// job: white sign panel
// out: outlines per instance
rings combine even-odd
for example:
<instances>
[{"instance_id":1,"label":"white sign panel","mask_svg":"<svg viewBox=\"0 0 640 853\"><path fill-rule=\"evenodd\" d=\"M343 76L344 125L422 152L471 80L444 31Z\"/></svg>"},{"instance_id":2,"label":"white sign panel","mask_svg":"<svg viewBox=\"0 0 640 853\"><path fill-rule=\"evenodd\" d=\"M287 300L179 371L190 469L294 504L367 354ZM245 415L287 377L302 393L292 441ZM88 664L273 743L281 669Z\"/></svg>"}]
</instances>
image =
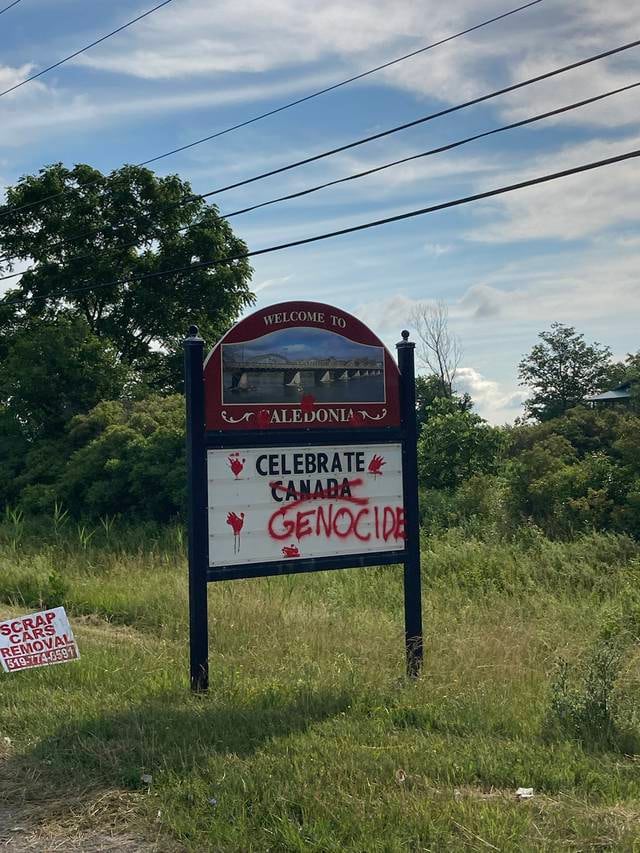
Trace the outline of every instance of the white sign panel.
<instances>
[{"instance_id":1,"label":"white sign panel","mask_svg":"<svg viewBox=\"0 0 640 853\"><path fill-rule=\"evenodd\" d=\"M209 566L215 567L404 549L405 534L402 489L402 445L398 444L268 448L208 451Z\"/></svg>"},{"instance_id":2,"label":"white sign panel","mask_svg":"<svg viewBox=\"0 0 640 853\"><path fill-rule=\"evenodd\" d=\"M5 672L16 671L70 661L81 657L63 606L6 620L0 623L0 662Z\"/></svg>"}]
</instances>

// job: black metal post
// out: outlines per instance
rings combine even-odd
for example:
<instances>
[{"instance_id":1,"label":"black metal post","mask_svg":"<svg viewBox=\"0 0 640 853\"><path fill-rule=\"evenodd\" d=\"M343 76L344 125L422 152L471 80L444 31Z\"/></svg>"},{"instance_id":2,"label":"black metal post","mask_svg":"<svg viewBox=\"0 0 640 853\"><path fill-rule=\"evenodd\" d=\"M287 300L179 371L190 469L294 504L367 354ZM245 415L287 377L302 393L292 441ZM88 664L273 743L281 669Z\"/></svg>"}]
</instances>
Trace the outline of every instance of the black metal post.
<instances>
[{"instance_id":1,"label":"black metal post","mask_svg":"<svg viewBox=\"0 0 640 853\"><path fill-rule=\"evenodd\" d=\"M399 370L401 374L401 397L400 402L403 433L402 451L403 457L403 495L405 511L406 547L407 556L404 565L404 594L406 662L408 676L414 678L418 676L422 667L423 653L420 551L420 528L418 494L417 453L417 435L414 356L415 344L409 341L409 331L403 330L402 341L397 344Z\"/></svg>"},{"instance_id":2,"label":"black metal post","mask_svg":"<svg viewBox=\"0 0 640 853\"><path fill-rule=\"evenodd\" d=\"M191 689L195 692L207 692L208 685L207 546L207 479L204 426L203 340L199 337L197 326L191 326L184 342L185 356L186 442L187 468L188 520L189 611L190 637L190 677Z\"/></svg>"}]
</instances>

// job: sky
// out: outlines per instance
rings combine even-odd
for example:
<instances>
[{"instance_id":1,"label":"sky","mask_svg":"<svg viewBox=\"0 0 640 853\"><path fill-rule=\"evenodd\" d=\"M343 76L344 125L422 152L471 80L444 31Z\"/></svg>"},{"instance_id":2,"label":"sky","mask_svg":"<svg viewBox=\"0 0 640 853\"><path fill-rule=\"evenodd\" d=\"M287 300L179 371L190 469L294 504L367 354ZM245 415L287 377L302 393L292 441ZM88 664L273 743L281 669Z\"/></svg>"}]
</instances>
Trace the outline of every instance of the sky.
<instances>
[{"instance_id":1,"label":"sky","mask_svg":"<svg viewBox=\"0 0 640 853\"><path fill-rule=\"evenodd\" d=\"M354 342L340 335L324 329L306 328L302 329L290 328L269 333L252 342L239 344L224 344L224 350L237 350L236 356L242 358L252 358L259 355L272 354L281 354L291 361L328 358L348 359L371 358L381 362L383 349Z\"/></svg>"},{"instance_id":2,"label":"sky","mask_svg":"<svg viewBox=\"0 0 640 853\"><path fill-rule=\"evenodd\" d=\"M290 299L322 300L358 316L393 350L416 305L444 301L463 352L457 389L471 392L478 412L494 424L514 421L527 391L518 384L518 362L555 320L573 326L588 338L609 345L617 359L640 348L640 161L634 160L481 202L253 259L256 308ZM297 98L513 8L518 0L324 0L323 4L308 0L176 0L73 61L0 99L0 184L8 185L52 162L87 163L104 171L147 159ZM153 164L159 174L178 173L200 193L345 143L639 38L640 12L631 0L545 0L532 8L294 108ZM638 89L560 116L294 200L231 219L234 229L252 250L377 219L640 148L640 93ZM293 171L212 198L222 213L377 165L640 80L640 47L622 54ZM154 0L23 0L0 17L0 88L4 89L154 6Z\"/></svg>"}]
</instances>

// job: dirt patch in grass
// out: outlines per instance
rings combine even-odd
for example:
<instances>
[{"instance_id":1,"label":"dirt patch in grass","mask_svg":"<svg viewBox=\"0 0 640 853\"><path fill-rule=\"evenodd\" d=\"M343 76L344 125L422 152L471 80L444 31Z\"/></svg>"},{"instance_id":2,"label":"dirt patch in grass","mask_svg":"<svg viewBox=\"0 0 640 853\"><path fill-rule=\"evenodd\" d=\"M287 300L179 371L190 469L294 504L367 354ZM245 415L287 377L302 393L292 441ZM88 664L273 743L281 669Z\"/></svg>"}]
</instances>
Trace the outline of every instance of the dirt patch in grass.
<instances>
[{"instance_id":1,"label":"dirt patch in grass","mask_svg":"<svg viewBox=\"0 0 640 853\"><path fill-rule=\"evenodd\" d=\"M162 837L159 830L155 832L139 817L146 793L74 785L73 780L63 789L53 786L46 778L37 762L14 756L12 747L3 742L0 746L0 850L15 853L62 851L66 853L97 853L101 851L117 851L121 853L132 853L136 851L153 851L157 853L175 853L182 848Z\"/></svg>"},{"instance_id":2,"label":"dirt patch in grass","mask_svg":"<svg viewBox=\"0 0 640 853\"><path fill-rule=\"evenodd\" d=\"M114 791L93 796L66 797L59 800L50 798L38 803L0 804L0 850L21 853L60 851L67 853L98 853L102 851L117 851L121 853L133 853L137 851L153 851L157 853L177 853L181 848L158 836L154 838L132 832L123 833L119 828L130 821L131 802L126 806L130 795Z\"/></svg>"}]
</instances>

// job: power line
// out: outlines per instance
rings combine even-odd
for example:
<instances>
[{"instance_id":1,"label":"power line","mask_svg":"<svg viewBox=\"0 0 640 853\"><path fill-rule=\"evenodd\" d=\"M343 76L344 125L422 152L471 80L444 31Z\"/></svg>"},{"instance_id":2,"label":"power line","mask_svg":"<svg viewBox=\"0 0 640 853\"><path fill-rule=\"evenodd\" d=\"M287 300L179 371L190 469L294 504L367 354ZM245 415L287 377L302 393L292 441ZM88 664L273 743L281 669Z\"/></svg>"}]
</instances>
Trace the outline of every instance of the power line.
<instances>
[{"instance_id":1,"label":"power line","mask_svg":"<svg viewBox=\"0 0 640 853\"><path fill-rule=\"evenodd\" d=\"M345 228L238 254L161 271L130 276L125 278L98 284L91 283L75 288L67 289L53 295L26 297L0 301L0 307L51 299L58 299L72 294L132 283L153 278L192 272L201 269L233 262L347 235L478 201L614 164L640 157L640 149L635 149L629 152L523 181L399 214Z\"/></svg>"},{"instance_id":2,"label":"power line","mask_svg":"<svg viewBox=\"0 0 640 853\"><path fill-rule=\"evenodd\" d=\"M619 53L640 45L640 39L629 43L558 68L467 101L377 133L283 166L213 190L193 197L202 199L246 185L300 167L388 136L396 133L495 98L588 64Z\"/></svg>"},{"instance_id":3,"label":"power line","mask_svg":"<svg viewBox=\"0 0 640 853\"><path fill-rule=\"evenodd\" d=\"M13 273L0 277L0 281L2 281L18 277L24 274L24 272L30 272L35 271L35 268L29 268L31 269L24 270L20 272L14 273Z\"/></svg>"},{"instance_id":4,"label":"power line","mask_svg":"<svg viewBox=\"0 0 640 853\"><path fill-rule=\"evenodd\" d=\"M18 4L22 0L13 0L15 1L11 3L2 9L0 9L0 15L9 10Z\"/></svg>"},{"instance_id":5,"label":"power line","mask_svg":"<svg viewBox=\"0 0 640 853\"><path fill-rule=\"evenodd\" d=\"M538 4L544 0L533 0L499 15L394 59L324 88L223 129L207 136L155 156L134 165L140 167L145 166L186 150L252 124L340 88L425 52L513 15ZM6 215L32 206L41 204L49 200L68 194L68 189L27 204L4 211L0 215ZM90 181L86 186L91 185Z\"/></svg>"},{"instance_id":6,"label":"power line","mask_svg":"<svg viewBox=\"0 0 640 853\"><path fill-rule=\"evenodd\" d=\"M183 151L273 115L366 77L420 54L515 14L537 4L543 0L534 0L525 4L466 29L420 48L414 51L346 79L330 86L232 126L205 137L149 159L137 165L147 165L169 156Z\"/></svg>"},{"instance_id":7,"label":"power line","mask_svg":"<svg viewBox=\"0 0 640 853\"><path fill-rule=\"evenodd\" d=\"M640 86L639 81L619 88L512 123L477 134L422 152L412 155L344 177L307 188L297 192L281 196L231 212L219 214L220 219L226 219L281 202L305 196L330 187L353 181L402 164L457 148L469 143L503 132L538 122L545 119L571 111ZM1 281L21 276L25 272L32 272L34 268L0 277ZM193 223L177 229L178 234L197 227L201 223ZM73 258L76 261L93 258L94 253ZM121 249L131 248L138 245L139 241L122 245Z\"/></svg>"},{"instance_id":8,"label":"power line","mask_svg":"<svg viewBox=\"0 0 640 853\"><path fill-rule=\"evenodd\" d=\"M220 187L204 193L188 195L173 205L178 207L191 201L202 200L210 197L308 164L396 133L495 98L544 80L549 79L577 68L622 52L640 45L640 39L572 63L542 74L494 91L448 108L423 116L411 121L312 156L226 186ZM66 242L71 242L98 234L101 229L93 229L66 238ZM22 207L12 208L4 213L16 212L26 207L46 201L46 198L28 204Z\"/></svg>"},{"instance_id":9,"label":"power line","mask_svg":"<svg viewBox=\"0 0 640 853\"><path fill-rule=\"evenodd\" d=\"M559 115L640 86L640 81L543 113L446 144L341 178L310 187L300 191L272 199L227 213L221 214L221 218L227 219L284 201L290 200L308 195L323 189L362 178L405 163L454 149L474 141L509 130L532 124L553 116Z\"/></svg>"},{"instance_id":10,"label":"power line","mask_svg":"<svg viewBox=\"0 0 640 853\"><path fill-rule=\"evenodd\" d=\"M503 132L532 124L568 112L633 89L640 86L640 81L576 102L505 125L449 143L344 177L307 188L300 191L268 200L251 206L227 213L218 214L222 220L281 202L305 196L323 189L362 178L381 171L419 159L454 149L478 140ZM36 268L30 269L0 277L0 281L11 279L35 270ZM177 234L198 227L199 223L193 223L177 229ZM93 258L95 253L73 257L74 262ZM137 246L140 241L135 241L118 248L125 249Z\"/></svg>"},{"instance_id":11,"label":"power line","mask_svg":"<svg viewBox=\"0 0 640 853\"><path fill-rule=\"evenodd\" d=\"M62 59L12 86L4 91L0 92L0 97L8 94L67 62L110 38L150 15L156 11L174 1L172 0L162 0L164 1L128 22L94 41Z\"/></svg>"}]
</instances>

